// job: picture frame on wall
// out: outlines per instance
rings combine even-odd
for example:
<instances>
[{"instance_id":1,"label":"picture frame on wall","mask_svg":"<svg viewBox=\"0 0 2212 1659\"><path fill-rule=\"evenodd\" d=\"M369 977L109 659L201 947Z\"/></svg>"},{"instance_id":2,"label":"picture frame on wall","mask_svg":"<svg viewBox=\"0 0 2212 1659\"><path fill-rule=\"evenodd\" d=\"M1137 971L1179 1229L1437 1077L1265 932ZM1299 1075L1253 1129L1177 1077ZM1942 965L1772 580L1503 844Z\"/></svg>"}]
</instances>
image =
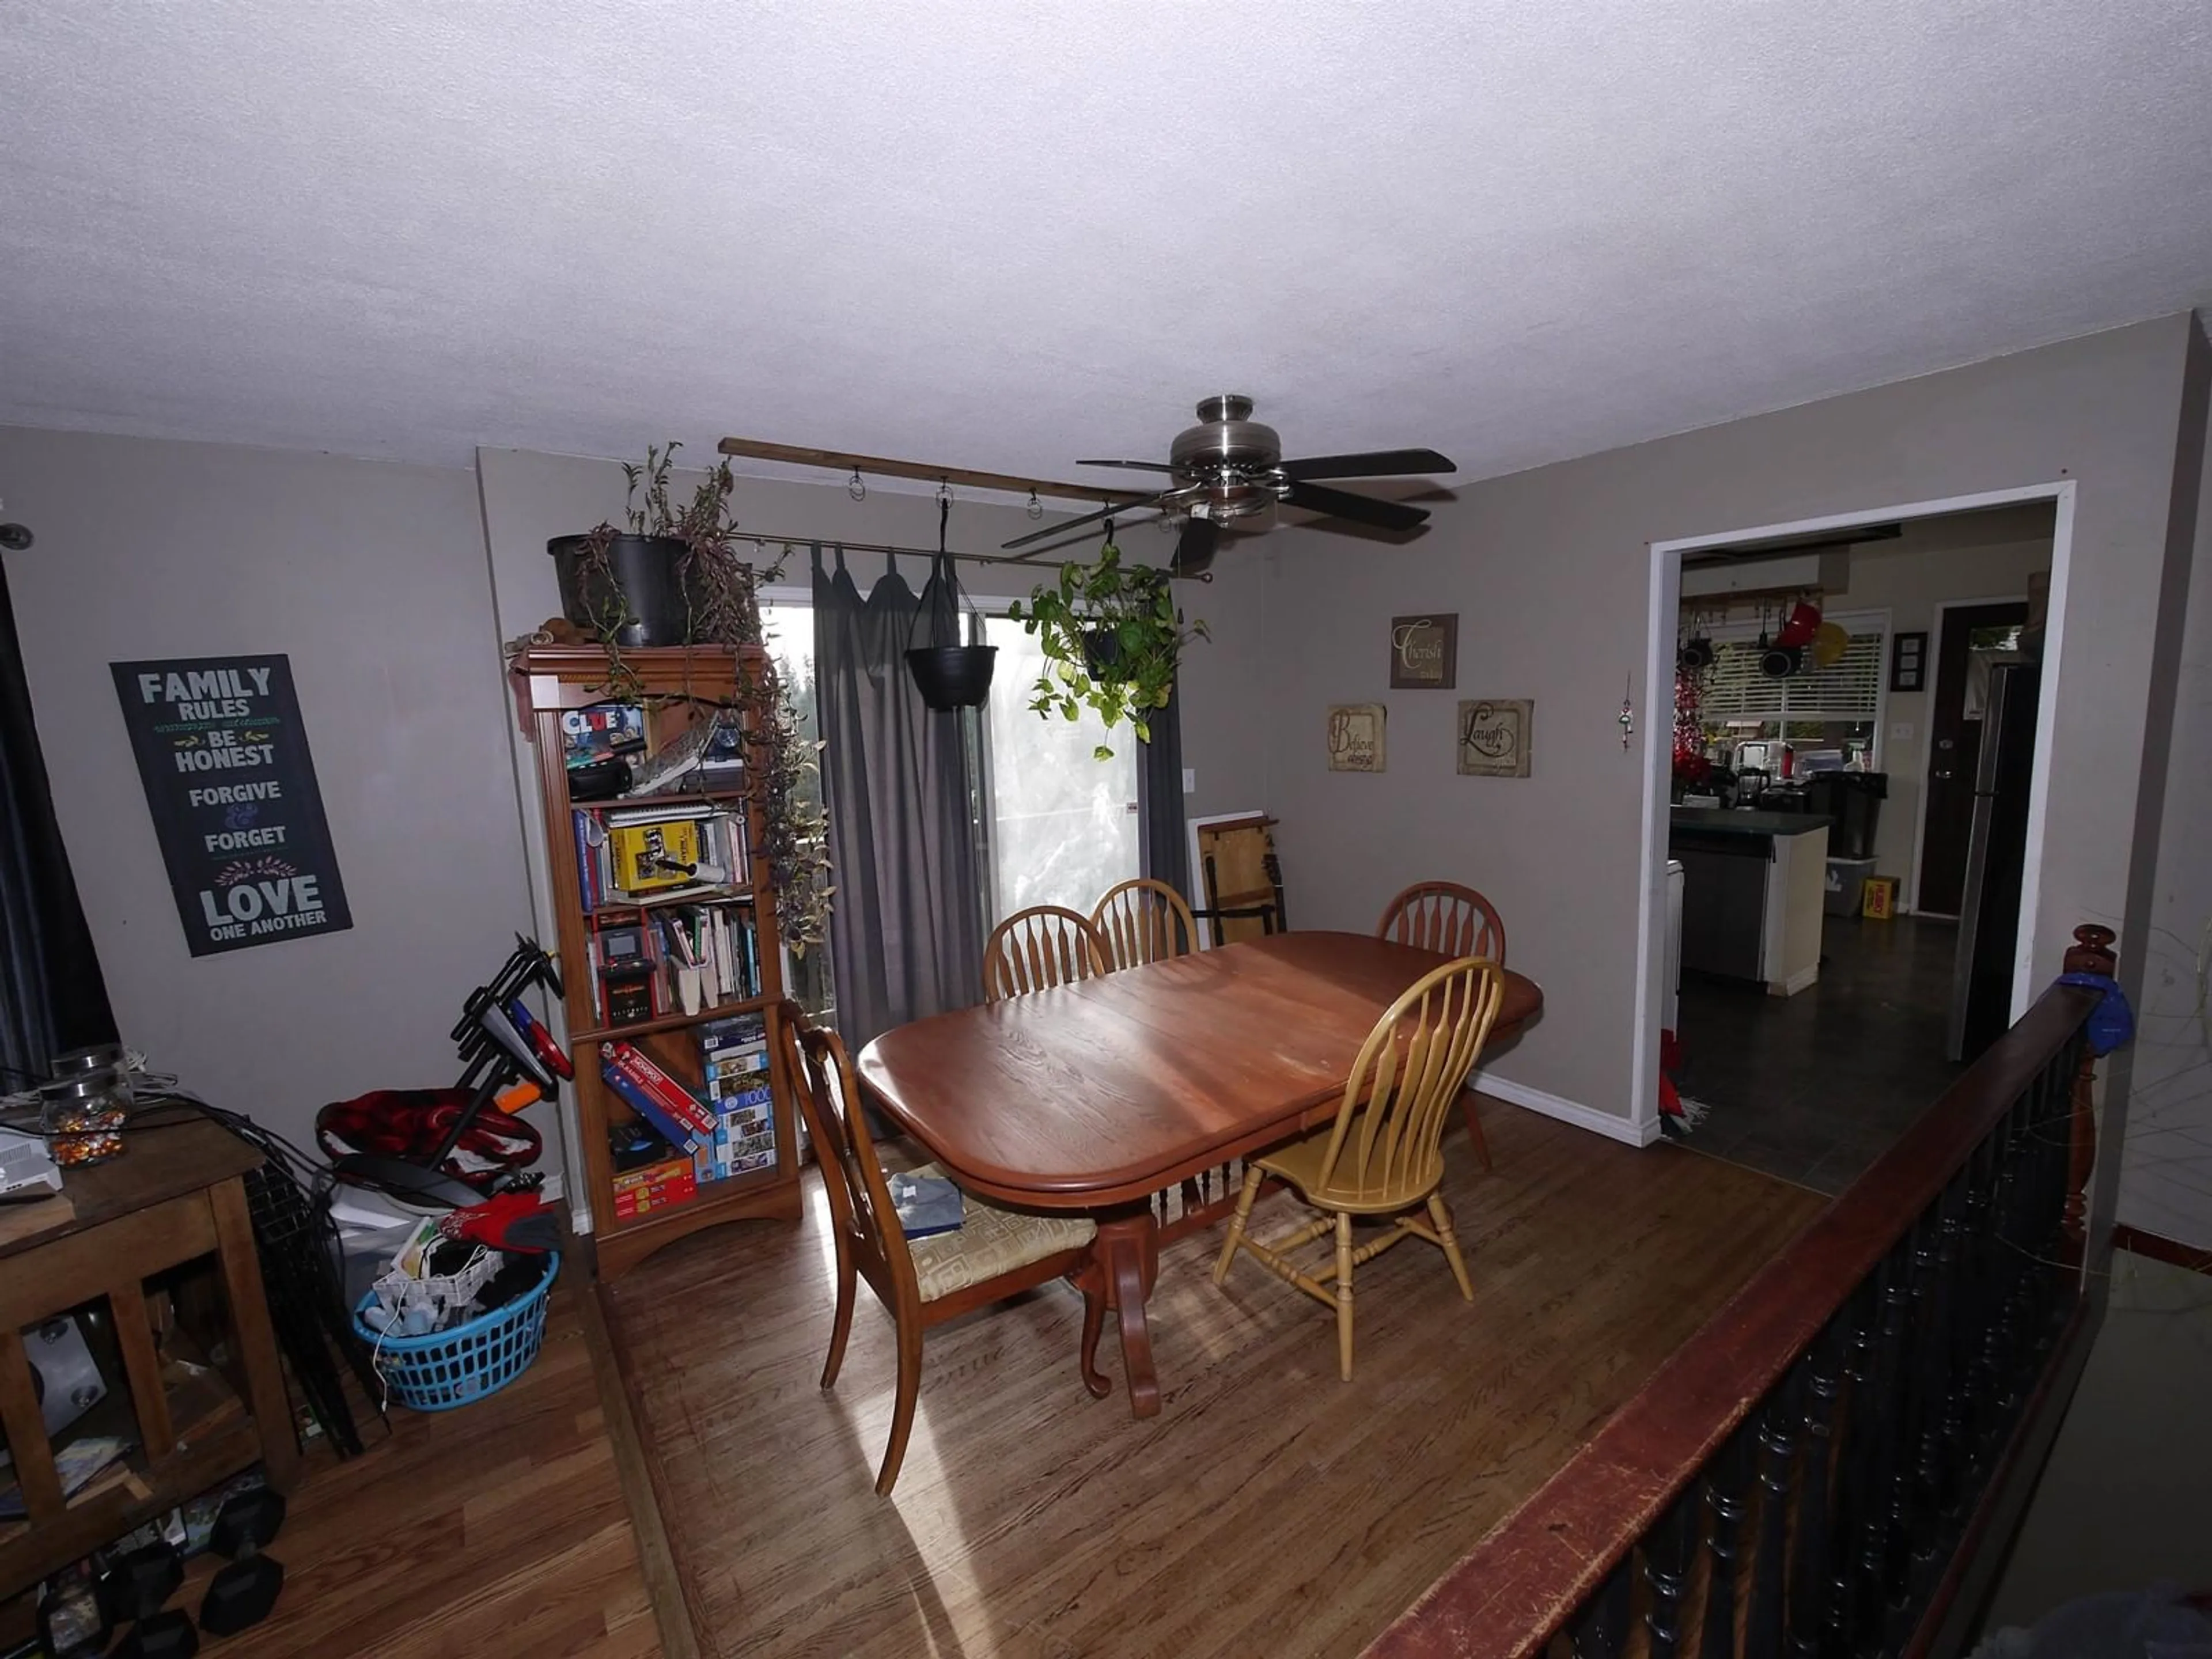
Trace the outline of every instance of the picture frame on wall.
<instances>
[{"instance_id":1,"label":"picture frame on wall","mask_svg":"<svg viewBox=\"0 0 2212 1659\"><path fill-rule=\"evenodd\" d=\"M1328 713L1328 768L1331 771L1382 773L1386 769L1385 728L1386 711L1382 704L1332 705Z\"/></svg>"},{"instance_id":2,"label":"picture frame on wall","mask_svg":"<svg viewBox=\"0 0 2212 1659\"><path fill-rule=\"evenodd\" d=\"M1524 779L1530 776L1534 699L1492 699L1462 701L1459 705L1457 728L1457 770L1461 775Z\"/></svg>"},{"instance_id":3,"label":"picture frame on wall","mask_svg":"<svg viewBox=\"0 0 2212 1659\"><path fill-rule=\"evenodd\" d=\"M1391 654L1389 684L1391 689L1455 689L1457 613L1393 617L1391 623Z\"/></svg>"},{"instance_id":4,"label":"picture frame on wall","mask_svg":"<svg viewBox=\"0 0 2212 1659\"><path fill-rule=\"evenodd\" d=\"M1896 633L1892 638L1892 656L1889 690L1893 692L1919 692L1926 690L1927 659L1929 635L1924 631Z\"/></svg>"}]
</instances>

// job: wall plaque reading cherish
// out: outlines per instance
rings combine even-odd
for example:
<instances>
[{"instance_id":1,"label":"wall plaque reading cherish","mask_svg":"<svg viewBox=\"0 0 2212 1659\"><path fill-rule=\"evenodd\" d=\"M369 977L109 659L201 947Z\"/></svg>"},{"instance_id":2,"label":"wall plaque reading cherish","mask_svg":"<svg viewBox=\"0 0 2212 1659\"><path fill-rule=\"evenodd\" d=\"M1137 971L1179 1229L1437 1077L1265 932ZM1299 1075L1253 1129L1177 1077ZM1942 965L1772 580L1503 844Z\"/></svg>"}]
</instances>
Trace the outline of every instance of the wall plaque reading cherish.
<instances>
[{"instance_id":1,"label":"wall plaque reading cherish","mask_svg":"<svg viewBox=\"0 0 2212 1659\"><path fill-rule=\"evenodd\" d=\"M1391 659L1389 684L1392 689L1453 689L1455 685L1456 613L1395 617L1391 626Z\"/></svg>"}]
</instances>

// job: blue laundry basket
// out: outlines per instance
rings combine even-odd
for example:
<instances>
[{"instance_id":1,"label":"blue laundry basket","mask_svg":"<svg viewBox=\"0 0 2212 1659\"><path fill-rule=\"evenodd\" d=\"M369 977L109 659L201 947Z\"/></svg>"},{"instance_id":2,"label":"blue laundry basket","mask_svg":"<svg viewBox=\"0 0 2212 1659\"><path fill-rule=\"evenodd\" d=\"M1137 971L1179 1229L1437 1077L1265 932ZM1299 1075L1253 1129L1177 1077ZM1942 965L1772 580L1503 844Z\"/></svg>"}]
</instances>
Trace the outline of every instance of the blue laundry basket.
<instances>
[{"instance_id":1,"label":"blue laundry basket","mask_svg":"<svg viewBox=\"0 0 2212 1659\"><path fill-rule=\"evenodd\" d=\"M380 1333L365 1323L362 1315L376 1300L373 1292L362 1299L353 1317L356 1334L372 1346L374 1366L399 1404L424 1412L451 1410L487 1396L515 1380L534 1360L542 1345L548 1297L560 1265L560 1253L548 1251L542 1276L533 1289L505 1306L447 1329L423 1336L396 1336Z\"/></svg>"}]
</instances>

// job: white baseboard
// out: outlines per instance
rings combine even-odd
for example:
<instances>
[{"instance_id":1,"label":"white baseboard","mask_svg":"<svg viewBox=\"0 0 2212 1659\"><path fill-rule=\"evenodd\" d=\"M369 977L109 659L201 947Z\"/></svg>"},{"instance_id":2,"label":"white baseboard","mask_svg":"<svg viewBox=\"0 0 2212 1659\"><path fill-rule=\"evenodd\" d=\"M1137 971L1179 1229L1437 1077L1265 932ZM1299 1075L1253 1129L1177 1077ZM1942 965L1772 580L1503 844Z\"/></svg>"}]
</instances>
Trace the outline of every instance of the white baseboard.
<instances>
[{"instance_id":1,"label":"white baseboard","mask_svg":"<svg viewBox=\"0 0 2212 1659\"><path fill-rule=\"evenodd\" d=\"M1820 974L1819 963L1815 963L1787 977L1778 987L1771 981L1767 988L1769 994L1786 997L1796 994L1816 983Z\"/></svg>"},{"instance_id":2,"label":"white baseboard","mask_svg":"<svg viewBox=\"0 0 2212 1659\"><path fill-rule=\"evenodd\" d=\"M580 1191L570 1203L571 1231L580 1237L592 1232L592 1223L587 1199ZM564 1172L556 1171L548 1176L541 1190L541 1196L548 1202L560 1202L565 1195Z\"/></svg>"},{"instance_id":3,"label":"white baseboard","mask_svg":"<svg viewBox=\"0 0 2212 1659\"><path fill-rule=\"evenodd\" d=\"M1643 1146L1659 1139L1662 1132L1656 1117L1643 1126L1556 1095L1478 1071L1474 1085L1480 1092L1492 1095L1509 1103L1631 1146Z\"/></svg>"}]
</instances>

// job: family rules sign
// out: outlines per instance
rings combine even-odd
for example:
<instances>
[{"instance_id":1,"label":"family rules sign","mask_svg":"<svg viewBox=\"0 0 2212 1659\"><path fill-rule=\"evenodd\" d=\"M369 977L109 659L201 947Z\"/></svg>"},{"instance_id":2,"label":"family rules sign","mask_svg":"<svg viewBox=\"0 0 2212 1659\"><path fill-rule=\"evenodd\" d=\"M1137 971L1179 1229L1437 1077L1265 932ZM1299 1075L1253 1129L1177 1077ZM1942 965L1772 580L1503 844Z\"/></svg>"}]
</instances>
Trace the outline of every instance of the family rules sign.
<instances>
[{"instance_id":1,"label":"family rules sign","mask_svg":"<svg viewBox=\"0 0 2212 1659\"><path fill-rule=\"evenodd\" d=\"M332 849L287 655L112 663L112 671L191 955L198 957L351 927L351 918Z\"/></svg>"}]
</instances>

